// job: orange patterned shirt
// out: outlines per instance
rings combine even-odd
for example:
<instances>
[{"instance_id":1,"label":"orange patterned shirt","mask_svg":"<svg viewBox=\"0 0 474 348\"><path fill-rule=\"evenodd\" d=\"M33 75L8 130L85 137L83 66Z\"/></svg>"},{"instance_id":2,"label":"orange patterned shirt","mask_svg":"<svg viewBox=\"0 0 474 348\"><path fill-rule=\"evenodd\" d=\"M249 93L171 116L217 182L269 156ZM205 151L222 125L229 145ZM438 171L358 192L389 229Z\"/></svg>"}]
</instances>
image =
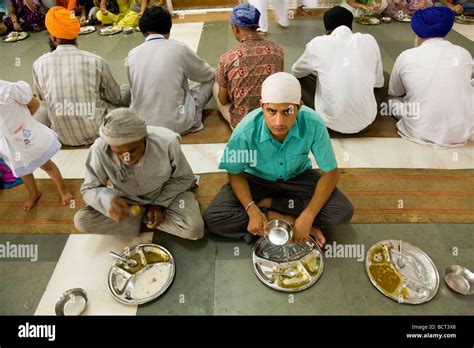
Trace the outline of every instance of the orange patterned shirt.
<instances>
[{"instance_id":1,"label":"orange patterned shirt","mask_svg":"<svg viewBox=\"0 0 474 348\"><path fill-rule=\"evenodd\" d=\"M272 74L283 71L284 67L284 53L283 49L274 43L254 35L243 40L228 52L221 56L218 62L216 77L216 81L218 85L228 90L229 98L232 104L230 111L232 127L236 127L239 122L251 111L260 107L261 86L264 80Z\"/></svg>"}]
</instances>

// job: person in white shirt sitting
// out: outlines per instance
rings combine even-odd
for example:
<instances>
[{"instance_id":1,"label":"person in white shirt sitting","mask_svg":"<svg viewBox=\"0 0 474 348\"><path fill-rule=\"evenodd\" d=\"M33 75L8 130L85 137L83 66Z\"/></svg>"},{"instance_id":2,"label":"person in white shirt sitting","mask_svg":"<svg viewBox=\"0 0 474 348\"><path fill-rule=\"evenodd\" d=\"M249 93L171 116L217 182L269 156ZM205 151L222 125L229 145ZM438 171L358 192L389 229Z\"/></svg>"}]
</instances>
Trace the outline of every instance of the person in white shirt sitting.
<instances>
[{"instance_id":1,"label":"person in white shirt sitting","mask_svg":"<svg viewBox=\"0 0 474 348\"><path fill-rule=\"evenodd\" d=\"M353 15L345 8L336 6L325 13L323 18L326 31L326 35L316 37L307 44L303 54L292 67L293 74L302 81L303 88L307 87L307 91L303 93L303 100L307 106L313 107L312 99L314 99L314 108L322 117L328 128L341 133L357 133L369 126L375 119L377 112L377 104L373 89L383 87L384 83L383 69L378 45L374 37L369 34L353 33L352 28ZM307 97L308 93L312 97Z\"/></svg>"},{"instance_id":2,"label":"person in white shirt sitting","mask_svg":"<svg viewBox=\"0 0 474 348\"><path fill-rule=\"evenodd\" d=\"M397 125L399 136L417 143L439 147L455 147L465 145L473 133L474 114L473 109L473 88L471 84L471 79L473 75L473 62L471 54L465 49L449 42L445 37L453 26L455 14L452 10L446 7L434 7L416 11L411 20L411 26L416 35L416 46L401 53L394 65L390 80L388 95L398 98L389 99L388 105L390 113L399 119Z\"/></svg>"}]
</instances>

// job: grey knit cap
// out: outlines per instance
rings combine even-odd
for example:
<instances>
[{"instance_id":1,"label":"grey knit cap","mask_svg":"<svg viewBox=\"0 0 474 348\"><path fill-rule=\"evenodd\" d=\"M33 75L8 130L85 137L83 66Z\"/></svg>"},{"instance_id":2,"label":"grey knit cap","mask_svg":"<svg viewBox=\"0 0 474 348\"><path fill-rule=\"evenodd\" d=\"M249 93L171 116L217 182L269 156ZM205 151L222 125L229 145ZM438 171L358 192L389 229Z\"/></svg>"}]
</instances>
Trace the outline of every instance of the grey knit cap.
<instances>
[{"instance_id":1,"label":"grey knit cap","mask_svg":"<svg viewBox=\"0 0 474 348\"><path fill-rule=\"evenodd\" d=\"M113 110L106 115L100 127L99 132L101 138L109 145L119 146L137 141L147 136L146 122L138 117L136 113L127 108L119 108Z\"/></svg>"}]
</instances>

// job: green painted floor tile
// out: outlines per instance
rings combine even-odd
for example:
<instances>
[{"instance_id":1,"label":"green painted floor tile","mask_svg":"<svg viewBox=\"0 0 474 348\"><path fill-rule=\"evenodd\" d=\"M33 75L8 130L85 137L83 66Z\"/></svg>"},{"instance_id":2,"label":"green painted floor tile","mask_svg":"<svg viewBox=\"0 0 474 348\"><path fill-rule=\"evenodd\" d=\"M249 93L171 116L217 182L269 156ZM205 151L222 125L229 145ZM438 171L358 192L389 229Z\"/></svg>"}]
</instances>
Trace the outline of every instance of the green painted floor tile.
<instances>
[{"instance_id":1,"label":"green painted floor tile","mask_svg":"<svg viewBox=\"0 0 474 348\"><path fill-rule=\"evenodd\" d=\"M28 258L0 258L0 263L6 263L11 262L14 264L24 261L30 261L32 256L37 260L31 263L40 262L54 262L58 261L69 235L48 235L26 234L0 234L0 245L2 245L2 249L8 247L17 249L21 244L20 248L28 253Z\"/></svg>"},{"instance_id":2,"label":"green painted floor tile","mask_svg":"<svg viewBox=\"0 0 474 348\"><path fill-rule=\"evenodd\" d=\"M250 260L252 256L252 249L253 243L249 245L242 240L236 239L227 238L219 236L210 236L215 241L216 245L216 260L234 260L243 259Z\"/></svg>"},{"instance_id":3,"label":"green painted floor tile","mask_svg":"<svg viewBox=\"0 0 474 348\"><path fill-rule=\"evenodd\" d=\"M0 315L33 315L40 301L56 265L56 262L0 262Z\"/></svg>"},{"instance_id":4,"label":"green painted floor tile","mask_svg":"<svg viewBox=\"0 0 474 348\"><path fill-rule=\"evenodd\" d=\"M438 315L445 314L449 315L468 314L474 314L474 306L466 304L473 303L473 299L456 296L444 284L443 275L444 269L456 260L443 239L446 225L422 225L418 224L408 225L403 224L399 225L355 225L345 226L340 230L327 232L331 244L335 237L337 244L359 244L363 245L366 253L373 243L387 239L401 239L420 248L432 259L438 270L440 278L440 286L437 295L429 302L419 305L401 305L389 299L383 295L370 283L363 263L351 258L335 258L342 280L345 295L348 300L351 314L366 315L406 314L411 315ZM461 237L458 241L462 244L463 238L462 233L457 234ZM461 254L467 257L467 253L461 250ZM451 229L456 229L456 225L452 225Z\"/></svg>"},{"instance_id":5,"label":"green painted floor tile","mask_svg":"<svg viewBox=\"0 0 474 348\"><path fill-rule=\"evenodd\" d=\"M6 248L10 250L9 254L0 256L11 256L7 258L0 258L0 315L33 315L40 300L63 250L68 237L67 235L43 235L21 234L0 234L0 243L3 252ZM11 257L13 250L21 251L21 255L17 253L17 257Z\"/></svg>"},{"instance_id":6,"label":"green painted floor tile","mask_svg":"<svg viewBox=\"0 0 474 348\"><path fill-rule=\"evenodd\" d=\"M445 243L446 248L452 249L450 248L457 247L458 249L465 248L474 248L474 240L473 225L465 224L436 224L437 228L441 231L442 238ZM471 254L471 261L474 261L474 254Z\"/></svg>"},{"instance_id":7,"label":"green painted floor tile","mask_svg":"<svg viewBox=\"0 0 474 348\"><path fill-rule=\"evenodd\" d=\"M347 303L343 292L339 272L336 268L331 272L324 272L322 276L314 286L301 292L292 294L280 292L272 289L261 283L254 273L250 260L216 260L216 276L214 314L219 315L301 315L348 314Z\"/></svg>"},{"instance_id":8,"label":"green painted floor tile","mask_svg":"<svg viewBox=\"0 0 474 348\"><path fill-rule=\"evenodd\" d=\"M211 240L205 237L203 239L196 241L185 240L174 236L163 233L155 233L153 242L160 245L169 250L175 260L176 268L175 278L167 292L155 301L148 304L139 306L137 315L211 315L213 312L214 294L215 250L215 243Z\"/></svg>"},{"instance_id":9,"label":"green painted floor tile","mask_svg":"<svg viewBox=\"0 0 474 348\"><path fill-rule=\"evenodd\" d=\"M198 47L197 54L215 68L217 64L219 57L228 50L231 39L231 35L228 22L208 22L204 24L199 45Z\"/></svg>"}]
</instances>

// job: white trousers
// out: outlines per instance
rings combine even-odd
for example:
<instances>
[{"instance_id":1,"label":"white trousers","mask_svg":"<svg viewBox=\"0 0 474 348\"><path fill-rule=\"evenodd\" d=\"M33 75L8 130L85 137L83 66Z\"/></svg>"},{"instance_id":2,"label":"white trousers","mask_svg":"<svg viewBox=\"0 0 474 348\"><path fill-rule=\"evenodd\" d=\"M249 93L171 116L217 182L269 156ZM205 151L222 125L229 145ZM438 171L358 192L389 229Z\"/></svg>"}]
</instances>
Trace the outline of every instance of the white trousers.
<instances>
[{"instance_id":1,"label":"white trousers","mask_svg":"<svg viewBox=\"0 0 474 348\"><path fill-rule=\"evenodd\" d=\"M276 20L280 25L285 27L289 26L288 9L288 0L249 0L249 3L258 9L261 14L259 24L260 30L264 32L268 32L268 20L267 9L269 4L273 7L275 14Z\"/></svg>"}]
</instances>

